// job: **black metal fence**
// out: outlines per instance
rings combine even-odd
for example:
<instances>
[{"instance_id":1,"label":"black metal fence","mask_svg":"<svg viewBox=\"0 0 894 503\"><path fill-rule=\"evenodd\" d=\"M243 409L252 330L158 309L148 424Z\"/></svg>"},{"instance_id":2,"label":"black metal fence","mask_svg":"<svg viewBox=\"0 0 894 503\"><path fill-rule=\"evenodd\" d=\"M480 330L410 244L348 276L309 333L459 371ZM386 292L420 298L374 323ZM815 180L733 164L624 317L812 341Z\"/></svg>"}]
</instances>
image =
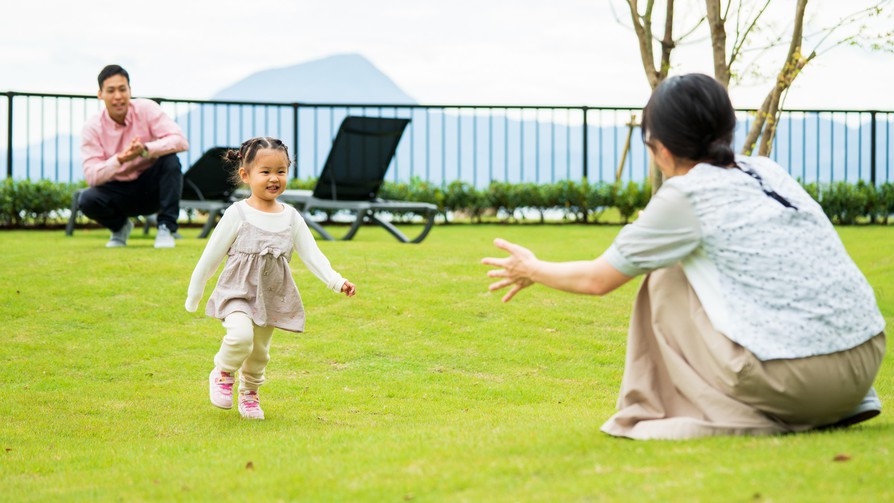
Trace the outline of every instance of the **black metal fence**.
<instances>
[{"instance_id":1,"label":"black metal fence","mask_svg":"<svg viewBox=\"0 0 894 503\"><path fill-rule=\"evenodd\" d=\"M190 150L180 155L185 168L213 146L236 146L251 136L275 136L285 140L294 156L293 176L301 179L318 175L340 123L348 115L407 118L411 119L388 173L388 180L407 181L414 177L440 185L460 180L482 187L493 181L550 183L565 179L599 181L642 181L648 174L648 157L638 128L639 108L611 107L322 104L184 100L153 98L179 123L190 143ZM891 181L893 112L865 110L794 110L783 113L771 157L804 182L864 181L877 184ZM0 104L0 178L41 179L64 182L81 180L80 130L87 119L104 108L96 96L6 92ZM753 111L741 110L734 142L738 151L753 120Z\"/></svg>"}]
</instances>

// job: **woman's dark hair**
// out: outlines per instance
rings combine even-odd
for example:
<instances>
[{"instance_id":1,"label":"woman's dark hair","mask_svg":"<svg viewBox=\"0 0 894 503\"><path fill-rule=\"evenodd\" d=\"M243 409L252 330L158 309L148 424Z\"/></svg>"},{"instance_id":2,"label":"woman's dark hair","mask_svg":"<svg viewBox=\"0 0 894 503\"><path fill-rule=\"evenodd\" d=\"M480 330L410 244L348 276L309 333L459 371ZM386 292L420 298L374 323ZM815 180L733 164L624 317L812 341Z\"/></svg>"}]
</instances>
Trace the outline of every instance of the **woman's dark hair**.
<instances>
[{"instance_id":1,"label":"woman's dark hair","mask_svg":"<svg viewBox=\"0 0 894 503\"><path fill-rule=\"evenodd\" d=\"M281 140L270 137L257 137L245 141L238 150L234 149L227 150L223 156L225 160L236 164L236 168L231 175L231 180L234 184L238 185L242 184L242 180L239 174L239 168L244 166L248 170L251 164L254 160L258 151L264 149L268 149L281 150L285 155L287 160L289 160L289 155L287 147Z\"/></svg>"},{"instance_id":2,"label":"woman's dark hair","mask_svg":"<svg viewBox=\"0 0 894 503\"><path fill-rule=\"evenodd\" d=\"M120 75L124 77L127 81L128 85L130 84L128 72L122 67L118 65L108 65L101 70L98 76L98 82L100 91L101 90L105 81L109 78L115 75Z\"/></svg>"},{"instance_id":3,"label":"woman's dark hair","mask_svg":"<svg viewBox=\"0 0 894 503\"><path fill-rule=\"evenodd\" d=\"M652 140L658 140L675 156L694 161L705 162L718 166L730 166L735 164L735 156L731 145L736 124L735 112L726 89L716 80L704 74L688 74L668 78L656 88L643 111L642 126L643 141L648 144Z\"/></svg>"}]
</instances>

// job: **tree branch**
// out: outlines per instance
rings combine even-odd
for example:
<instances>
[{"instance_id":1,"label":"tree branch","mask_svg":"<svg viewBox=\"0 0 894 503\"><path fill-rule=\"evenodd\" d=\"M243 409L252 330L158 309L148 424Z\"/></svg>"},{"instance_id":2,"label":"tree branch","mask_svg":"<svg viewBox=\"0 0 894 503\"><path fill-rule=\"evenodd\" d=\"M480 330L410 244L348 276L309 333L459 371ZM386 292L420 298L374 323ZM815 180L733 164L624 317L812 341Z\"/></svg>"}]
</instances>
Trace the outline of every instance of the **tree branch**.
<instances>
[{"instance_id":1,"label":"tree branch","mask_svg":"<svg viewBox=\"0 0 894 503\"><path fill-rule=\"evenodd\" d=\"M661 63L658 78L659 82L666 78L670 68L670 59L671 53L675 46L673 38L673 26L674 0L666 0L666 11L664 36L661 45Z\"/></svg>"},{"instance_id":2,"label":"tree branch","mask_svg":"<svg viewBox=\"0 0 894 503\"><path fill-rule=\"evenodd\" d=\"M743 49L744 45L750 34L755 28L759 20L769 5L771 0L766 0L764 5L754 17L748 25L746 29L740 33L737 26L737 31L736 40L730 53L730 57L728 65L731 69Z\"/></svg>"},{"instance_id":3,"label":"tree branch","mask_svg":"<svg viewBox=\"0 0 894 503\"><path fill-rule=\"evenodd\" d=\"M630 10L631 18L636 35L639 43L642 62L646 76L651 88L655 89L660 82L659 77L655 69L654 56L652 48L651 15L654 0L648 0L645 14L641 15L639 13L637 0L626 0Z\"/></svg>"}]
</instances>

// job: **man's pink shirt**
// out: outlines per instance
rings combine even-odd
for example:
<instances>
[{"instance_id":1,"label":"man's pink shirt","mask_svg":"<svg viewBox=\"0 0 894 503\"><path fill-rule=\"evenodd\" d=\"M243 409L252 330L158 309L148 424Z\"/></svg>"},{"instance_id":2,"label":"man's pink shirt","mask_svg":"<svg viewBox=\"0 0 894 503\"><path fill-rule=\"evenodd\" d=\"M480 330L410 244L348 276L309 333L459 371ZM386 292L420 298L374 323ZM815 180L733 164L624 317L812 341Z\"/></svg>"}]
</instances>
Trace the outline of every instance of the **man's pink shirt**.
<instances>
[{"instance_id":1,"label":"man's pink shirt","mask_svg":"<svg viewBox=\"0 0 894 503\"><path fill-rule=\"evenodd\" d=\"M132 181L154 164L157 158L172 153L184 151L189 148L188 143L179 126L167 116L156 102L148 99L131 99L123 126L114 121L105 110L88 120L82 132L82 145L81 149L85 179L90 186L97 186L113 180L122 181ZM138 157L123 164L118 162L117 154L127 149L134 137L139 137L149 153L149 157Z\"/></svg>"}]
</instances>

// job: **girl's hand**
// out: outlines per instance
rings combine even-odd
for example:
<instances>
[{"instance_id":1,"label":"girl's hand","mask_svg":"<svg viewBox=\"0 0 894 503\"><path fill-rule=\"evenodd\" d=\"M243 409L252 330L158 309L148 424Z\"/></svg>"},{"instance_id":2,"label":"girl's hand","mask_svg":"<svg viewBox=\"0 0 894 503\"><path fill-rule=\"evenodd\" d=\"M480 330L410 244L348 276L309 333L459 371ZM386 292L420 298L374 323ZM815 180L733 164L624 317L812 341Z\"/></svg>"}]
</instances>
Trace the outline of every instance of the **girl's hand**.
<instances>
[{"instance_id":1,"label":"girl's hand","mask_svg":"<svg viewBox=\"0 0 894 503\"><path fill-rule=\"evenodd\" d=\"M356 292L356 288L354 284L346 280L341 289L341 293L344 293L348 297L354 296Z\"/></svg>"},{"instance_id":2,"label":"girl's hand","mask_svg":"<svg viewBox=\"0 0 894 503\"><path fill-rule=\"evenodd\" d=\"M498 238L494 240L494 245L508 252L511 256L504 258L484 258L480 263L502 268L488 271L487 276L493 278L504 278L488 286L491 292L512 285L510 291L503 296L502 301L507 302L513 298L518 292L534 283L533 277L538 261L535 255L529 250L523 247Z\"/></svg>"}]
</instances>

